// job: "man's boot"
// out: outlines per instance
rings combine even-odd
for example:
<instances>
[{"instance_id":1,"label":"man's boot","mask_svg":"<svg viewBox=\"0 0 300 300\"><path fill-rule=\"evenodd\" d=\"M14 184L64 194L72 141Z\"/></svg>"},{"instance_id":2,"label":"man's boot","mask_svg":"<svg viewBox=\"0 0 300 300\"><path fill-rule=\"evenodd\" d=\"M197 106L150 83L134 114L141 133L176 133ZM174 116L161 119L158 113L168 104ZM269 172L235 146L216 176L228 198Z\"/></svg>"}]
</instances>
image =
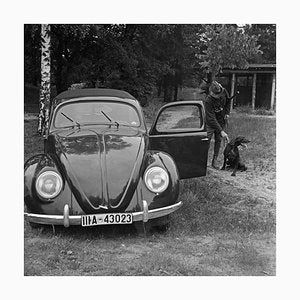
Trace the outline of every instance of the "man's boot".
<instances>
[{"instance_id":1,"label":"man's boot","mask_svg":"<svg viewBox=\"0 0 300 300\"><path fill-rule=\"evenodd\" d=\"M215 169L219 169L216 164L217 162L217 160L218 156L214 155L213 157L211 166Z\"/></svg>"}]
</instances>

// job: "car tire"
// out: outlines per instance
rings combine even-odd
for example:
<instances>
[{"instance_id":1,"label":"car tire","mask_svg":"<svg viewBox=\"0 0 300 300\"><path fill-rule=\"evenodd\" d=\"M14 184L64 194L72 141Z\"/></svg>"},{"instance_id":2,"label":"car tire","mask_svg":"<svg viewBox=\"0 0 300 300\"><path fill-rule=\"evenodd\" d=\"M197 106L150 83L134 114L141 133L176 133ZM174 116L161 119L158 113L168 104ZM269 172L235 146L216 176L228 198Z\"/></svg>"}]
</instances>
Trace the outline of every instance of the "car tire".
<instances>
[{"instance_id":1,"label":"car tire","mask_svg":"<svg viewBox=\"0 0 300 300\"><path fill-rule=\"evenodd\" d=\"M137 221L139 222L135 222L134 225L138 235L144 235L149 233L152 227L149 221L145 223L142 221Z\"/></svg>"},{"instance_id":2,"label":"car tire","mask_svg":"<svg viewBox=\"0 0 300 300\"><path fill-rule=\"evenodd\" d=\"M162 233L167 231L170 227L170 216L168 215L156 219L150 220L152 221L152 225L153 229L157 231Z\"/></svg>"},{"instance_id":3,"label":"car tire","mask_svg":"<svg viewBox=\"0 0 300 300\"><path fill-rule=\"evenodd\" d=\"M166 224L152 227L156 230L156 231L162 233L167 232L170 227L170 223L166 223Z\"/></svg>"},{"instance_id":4,"label":"car tire","mask_svg":"<svg viewBox=\"0 0 300 300\"><path fill-rule=\"evenodd\" d=\"M30 222L29 223L29 224L32 229L37 229L45 227L41 224Z\"/></svg>"}]
</instances>

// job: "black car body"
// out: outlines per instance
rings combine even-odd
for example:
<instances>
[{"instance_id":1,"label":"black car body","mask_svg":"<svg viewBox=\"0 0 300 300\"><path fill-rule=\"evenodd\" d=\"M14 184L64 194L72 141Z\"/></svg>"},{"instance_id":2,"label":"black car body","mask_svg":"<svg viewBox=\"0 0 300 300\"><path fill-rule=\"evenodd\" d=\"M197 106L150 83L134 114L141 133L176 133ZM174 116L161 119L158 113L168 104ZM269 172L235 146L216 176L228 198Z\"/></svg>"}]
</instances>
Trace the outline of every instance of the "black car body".
<instances>
[{"instance_id":1,"label":"black car body","mask_svg":"<svg viewBox=\"0 0 300 300\"><path fill-rule=\"evenodd\" d=\"M25 218L31 223L61 225L65 226L76 225L86 226L110 224L126 224L138 221L146 222L150 219L157 219L168 215L178 209L183 204L178 200L179 188L179 179L202 176L206 174L208 142L205 126L204 107L200 101L182 101L168 104L161 108L151 129L147 130L143 113L138 101L125 91L106 89L83 89L63 92L54 99L50 114L49 128L44 143L44 153L32 157L25 164L25 193L24 198L26 206Z\"/></svg>"}]
</instances>

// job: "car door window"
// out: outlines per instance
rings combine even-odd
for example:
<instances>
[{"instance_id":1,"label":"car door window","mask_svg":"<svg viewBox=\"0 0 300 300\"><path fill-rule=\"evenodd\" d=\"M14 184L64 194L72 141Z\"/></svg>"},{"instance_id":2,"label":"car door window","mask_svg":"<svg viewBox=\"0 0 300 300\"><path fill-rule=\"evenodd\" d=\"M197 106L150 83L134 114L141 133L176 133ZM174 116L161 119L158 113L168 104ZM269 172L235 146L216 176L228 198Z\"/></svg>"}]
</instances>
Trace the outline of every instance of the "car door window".
<instances>
[{"instance_id":1,"label":"car door window","mask_svg":"<svg viewBox=\"0 0 300 300\"><path fill-rule=\"evenodd\" d=\"M189 131L200 130L203 126L203 117L198 105L181 105L168 107L161 112L156 123L156 132L184 132Z\"/></svg>"}]
</instances>

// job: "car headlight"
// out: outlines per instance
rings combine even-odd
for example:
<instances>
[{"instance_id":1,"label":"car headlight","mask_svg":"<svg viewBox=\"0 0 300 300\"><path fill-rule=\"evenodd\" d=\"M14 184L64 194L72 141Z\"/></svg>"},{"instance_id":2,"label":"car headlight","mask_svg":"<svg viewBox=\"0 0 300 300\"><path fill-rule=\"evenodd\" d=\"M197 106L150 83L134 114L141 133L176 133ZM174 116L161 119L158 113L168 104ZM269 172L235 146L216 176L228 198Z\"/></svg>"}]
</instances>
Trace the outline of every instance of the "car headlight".
<instances>
[{"instance_id":1,"label":"car headlight","mask_svg":"<svg viewBox=\"0 0 300 300\"><path fill-rule=\"evenodd\" d=\"M46 199L50 199L55 197L59 194L62 189L62 180L61 176L57 173L53 171L45 171L39 175L36 181L36 190L38 194L42 197Z\"/></svg>"},{"instance_id":2,"label":"car headlight","mask_svg":"<svg viewBox=\"0 0 300 300\"><path fill-rule=\"evenodd\" d=\"M147 187L150 191L156 193L160 193L166 190L168 186L169 182L169 178L168 174L165 170L160 167L153 167L149 169L148 169L146 173L145 172L144 180Z\"/></svg>"}]
</instances>

